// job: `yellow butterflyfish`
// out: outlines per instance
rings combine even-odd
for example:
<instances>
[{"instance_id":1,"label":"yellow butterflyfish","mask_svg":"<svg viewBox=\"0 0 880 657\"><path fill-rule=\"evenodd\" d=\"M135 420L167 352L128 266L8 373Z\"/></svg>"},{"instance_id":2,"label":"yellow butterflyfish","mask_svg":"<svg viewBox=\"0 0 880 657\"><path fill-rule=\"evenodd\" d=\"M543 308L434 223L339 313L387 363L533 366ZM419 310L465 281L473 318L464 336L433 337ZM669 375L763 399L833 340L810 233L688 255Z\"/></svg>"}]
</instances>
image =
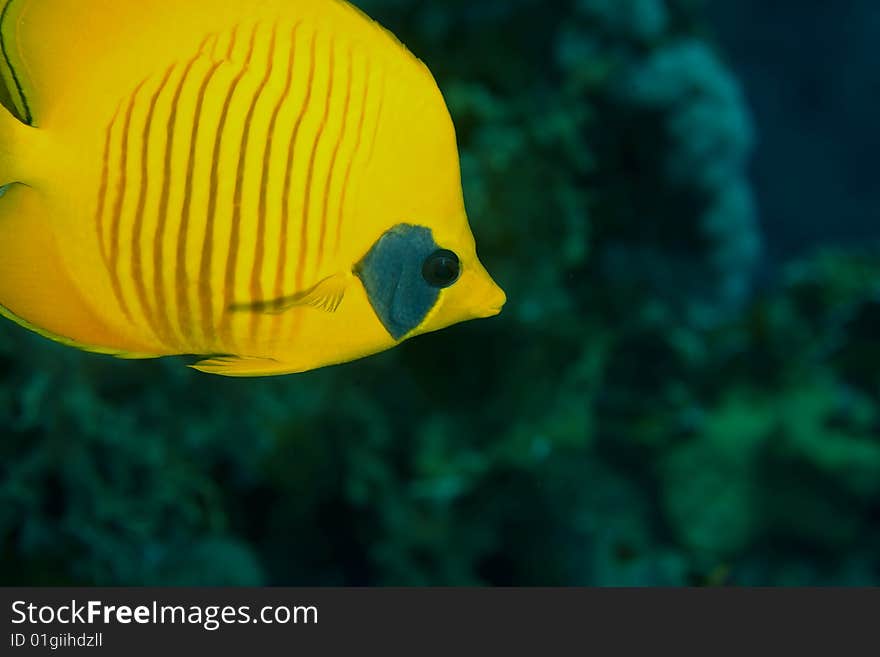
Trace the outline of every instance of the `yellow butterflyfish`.
<instances>
[{"instance_id":1,"label":"yellow butterflyfish","mask_svg":"<svg viewBox=\"0 0 880 657\"><path fill-rule=\"evenodd\" d=\"M202 356L195 368L232 377L291 373L352 360L390 348L409 337L499 312L506 297L479 262L464 206L455 131L448 110L430 71L388 32L343 0L0 0L0 70L12 100L0 114L0 313L45 336L82 349L136 359L188 353Z\"/></svg>"}]
</instances>

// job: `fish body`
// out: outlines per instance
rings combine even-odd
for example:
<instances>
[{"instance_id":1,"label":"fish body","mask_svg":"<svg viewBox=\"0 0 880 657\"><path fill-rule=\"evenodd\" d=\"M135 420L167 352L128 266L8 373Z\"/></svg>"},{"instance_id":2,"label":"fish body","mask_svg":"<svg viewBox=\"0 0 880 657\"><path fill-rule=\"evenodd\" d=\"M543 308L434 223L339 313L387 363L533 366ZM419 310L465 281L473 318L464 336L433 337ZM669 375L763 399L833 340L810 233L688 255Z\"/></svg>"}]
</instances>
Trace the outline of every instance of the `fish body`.
<instances>
[{"instance_id":1,"label":"fish body","mask_svg":"<svg viewBox=\"0 0 880 657\"><path fill-rule=\"evenodd\" d=\"M235 376L289 373L351 360L392 347L408 337L500 311L505 296L479 262L464 208L454 127L440 92L428 69L387 32L355 8L339 0L5 0L0 18L1 68L16 116L0 116L0 184L7 185L0 208L0 310L8 317L49 337L83 349L134 358L194 353L205 357L195 368Z\"/></svg>"}]
</instances>

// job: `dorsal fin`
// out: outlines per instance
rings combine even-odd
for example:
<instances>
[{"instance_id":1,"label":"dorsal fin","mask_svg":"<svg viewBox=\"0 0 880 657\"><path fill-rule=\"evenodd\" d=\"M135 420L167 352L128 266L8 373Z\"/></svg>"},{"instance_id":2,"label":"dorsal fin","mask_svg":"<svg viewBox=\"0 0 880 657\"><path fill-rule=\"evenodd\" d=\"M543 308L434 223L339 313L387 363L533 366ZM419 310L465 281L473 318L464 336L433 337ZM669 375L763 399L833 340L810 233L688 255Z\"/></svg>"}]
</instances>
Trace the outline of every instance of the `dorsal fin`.
<instances>
[{"instance_id":1,"label":"dorsal fin","mask_svg":"<svg viewBox=\"0 0 880 657\"><path fill-rule=\"evenodd\" d=\"M164 12L168 22L173 20L173 9L178 3L166 0L0 0L0 73L9 103L7 107L25 124L41 127L48 105L63 97L76 96L77 92L89 94L101 93L102 89L123 89L127 81L141 79L152 72L154 67L148 59L131 50L136 47L142 52L150 40L156 42L155 34L146 34L147 30L132 30L131 26L145 26L152 15ZM83 91L76 85L82 82L84 68L101 70L90 78L97 86ZM168 35L169 42L176 44L180 42L179 34ZM118 53L119 57L113 60L106 58L108 52ZM203 36L193 35L192 39L196 44ZM180 47L191 49L191 44Z\"/></svg>"},{"instance_id":2,"label":"dorsal fin","mask_svg":"<svg viewBox=\"0 0 880 657\"><path fill-rule=\"evenodd\" d=\"M422 66L393 36L343 0L272 0L225 2L214 0L0 0L0 73L10 97L12 111L23 122L40 127L48 103L54 103L60 97L76 97L80 94L101 95L107 90L124 88L132 80L140 79L163 67L181 53L191 53L208 33L224 32L234 25L273 20L283 16L290 24L301 18L326 26L353 28L388 55L404 54L411 64ZM76 84L82 82L84 68L95 73L89 76L89 89L83 90ZM107 52L116 53L116 57L108 59Z\"/></svg>"},{"instance_id":3,"label":"dorsal fin","mask_svg":"<svg viewBox=\"0 0 880 657\"><path fill-rule=\"evenodd\" d=\"M22 122L39 127L47 104L67 91L66 87L74 82L84 62L94 62L102 41L108 37L107 31L120 12L111 0L0 0L0 73L9 103L7 107ZM94 18L107 16L107 25L102 21ZM119 6L139 3L115 2ZM83 30L88 30L88 38L83 38Z\"/></svg>"},{"instance_id":4,"label":"dorsal fin","mask_svg":"<svg viewBox=\"0 0 880 657\"><path fill-rule=\"evenodd\" d=\"M23 4L22 0L4 0L0 14L0 68L3 84L2 102L22 123L33 124L33 115L20 76L21 61L14 45L16 29Z\"/></svg>"},{"instance_id":5,"label":"dorsal fin","mask_svg":"<svg viewBox=\"0 0 880 657\"><path fill-rule=\"evenodd\" d=\"M73 64L72 52L83 48L75 40L76 30L81 31L83 24L82 18L101 10L107 0L92 0L78 3L74 0L0 0L0 77L3 81L5 106L22 122L31 125L39 125L40 110L45 107L46 96L59 90L58 82L68 76Z\"/></svg>"}]
</instances>

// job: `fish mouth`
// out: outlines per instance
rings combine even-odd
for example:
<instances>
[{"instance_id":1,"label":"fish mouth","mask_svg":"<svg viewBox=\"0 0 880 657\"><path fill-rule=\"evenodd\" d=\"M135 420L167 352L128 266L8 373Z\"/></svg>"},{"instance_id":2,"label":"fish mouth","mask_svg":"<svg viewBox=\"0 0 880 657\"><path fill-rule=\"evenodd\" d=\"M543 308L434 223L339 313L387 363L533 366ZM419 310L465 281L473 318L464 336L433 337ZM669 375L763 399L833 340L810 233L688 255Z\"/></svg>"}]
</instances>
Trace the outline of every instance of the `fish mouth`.
<instances>
[{"instance_id":1,"label":"fish mouth","mask_svg":"<svg viewBox=\"0 0 880 657\"><path fill-rule=\"evenodd\" d=\"M488 318L493 317L498 315L502 312L503 305L497 305L483 310L478 314L478 318Z\"/></svg>"},{"instance_id":2,"label":"fish mouth","mask_svg":"<svg viewBox=\"0 0 880 657\"><path fill-rule=\"evenodd\" d=\"M498 285L480 263L476 261L474 281L468 285L473 291L474 301L470 308L473 318L488 318L498 315L507 301L507 296L503 289Z\"/></svg>"},{"instance_id":3,"label":"fish mouth","mask_svg":"<svg viewBox=\"0 0 880 657\"><path fill-rule=\"evenodd\" d=\"M507 300L506 295L500 287L494 286L494 289L487 300L485 304L481 304L481 309L477 314L477 318L488 318L496 316L500 314Z\"/></svg>"}]
</instances>

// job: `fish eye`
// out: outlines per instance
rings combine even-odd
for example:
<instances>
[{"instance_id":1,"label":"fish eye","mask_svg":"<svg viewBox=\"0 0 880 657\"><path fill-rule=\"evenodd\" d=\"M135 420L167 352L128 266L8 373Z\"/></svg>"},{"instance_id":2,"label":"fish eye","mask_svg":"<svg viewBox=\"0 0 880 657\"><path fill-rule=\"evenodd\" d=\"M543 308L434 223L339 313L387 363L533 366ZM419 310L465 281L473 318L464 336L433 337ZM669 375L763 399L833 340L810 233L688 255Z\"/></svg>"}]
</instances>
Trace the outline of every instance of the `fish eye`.
<instances>
[{"instance_id":1,"label":"fish eye","mask_svg":"<svg viewBox=\"0 0 880 657\"><path fill-rule=\"evenodd\" d=\"M459 258L454 252L444 249L440 249L431 254L425 261L423 265L422 272L423 277L427 283L433 287L440 288L445 288L454 284L458 279L461 271Z\"/></svg>"}]
</instances>

